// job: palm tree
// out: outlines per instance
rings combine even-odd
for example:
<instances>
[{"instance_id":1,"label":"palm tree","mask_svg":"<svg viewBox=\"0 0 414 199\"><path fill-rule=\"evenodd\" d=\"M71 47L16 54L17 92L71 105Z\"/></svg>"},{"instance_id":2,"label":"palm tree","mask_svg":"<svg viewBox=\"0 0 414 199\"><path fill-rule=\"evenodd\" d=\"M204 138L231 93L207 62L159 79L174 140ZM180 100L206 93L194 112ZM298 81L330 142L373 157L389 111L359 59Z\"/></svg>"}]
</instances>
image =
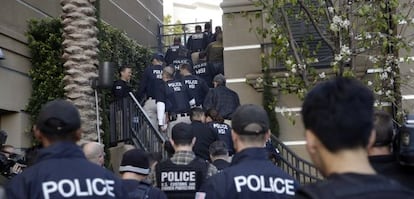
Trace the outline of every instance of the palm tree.
<instances>
[{"instance_id":1,"label":"palm tree","mask_svg":"<svg viewBox=\"0 0 414 199\"><path fill-rule=\"evenodd\" d=\"M63 9L62 20L64 29L63 34L64 39L63 44L64 52L62 58L64 59L65 75L63 80L65 85L64 89L67 99L75 104L79 109L82 121L83 132L82 140L86 141L97 140L97 128L94 92L91 83L97 76L98 54L98 46L99 42L97 38L98 30L96 26L97 20L95 14L94 0L61 0L61 4Z\"/></svg>"}]
</instances>

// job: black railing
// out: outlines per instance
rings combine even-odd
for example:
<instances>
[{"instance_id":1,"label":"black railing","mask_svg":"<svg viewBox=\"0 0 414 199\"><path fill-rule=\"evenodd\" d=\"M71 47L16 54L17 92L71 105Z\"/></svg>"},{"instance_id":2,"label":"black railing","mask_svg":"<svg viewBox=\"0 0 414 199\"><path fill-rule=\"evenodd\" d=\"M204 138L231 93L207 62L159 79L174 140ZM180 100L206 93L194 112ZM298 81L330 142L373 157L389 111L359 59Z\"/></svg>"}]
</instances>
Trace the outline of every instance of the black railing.
<instances>
[{"instance_id":1,"label":"black railing","mask_svg":"<svg viewBox=\"0 0 414 199\"><path fill-rule=\"evenodd\" d=\"M272 135L271 139L273 144L278 148L280 154L280 158L279 167L293 177L302 184L310 183L315 182L322 180L322 177L315 166L311 163L301 158L284 144L276 137Z\"/></svg>"},{"instance_id":2,"label":"black railing","mask_svg":"<svg viewBox=\"0 0 414 199\"><path fill-rule=\"evenodd\" d=\"M199 25L203 27L205 23L210 23L212 26L212 20L209 21L180 24L159 25L158 36L158 50L161 52L165 52L167 48L173 44L174 37L180 37L183 45L185 46L187 43L188 38L193 34L195 33L195 25Z\"/></svg>"},{"instance_id":3,"label":"black railing","mask_svg":"<svg viewBox=\"0 0 414 199\"><path fill-rule=\"evenodd\" d=\"M160 133L156 127L154 127L144 110L135 97L131 92L130 96L118 101L113 102L110 106L110 127L111 131L110 135L110 141L112 145L120 142L124 142L133 144L137 147L149 152L162 152L163 155L165 155L163 144L165 140L164 136Z\"/></svg>"}]
</instances>

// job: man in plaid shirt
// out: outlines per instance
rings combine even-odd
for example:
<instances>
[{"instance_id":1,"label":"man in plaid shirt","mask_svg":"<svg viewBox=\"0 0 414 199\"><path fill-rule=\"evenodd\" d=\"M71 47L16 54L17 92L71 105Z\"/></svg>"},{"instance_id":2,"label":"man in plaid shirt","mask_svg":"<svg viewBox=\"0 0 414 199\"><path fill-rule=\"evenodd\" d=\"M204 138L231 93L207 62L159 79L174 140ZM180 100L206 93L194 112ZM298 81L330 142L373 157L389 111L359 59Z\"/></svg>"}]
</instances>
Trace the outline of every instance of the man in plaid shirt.
<instances>
[{"instance_id":1,"label":"man in plaid shirt","mask_svg":"<svg viewBox=\"0 0 414 199\"><path fill-rule=\"evenodd\" d=\"M159 188L166 193L169 199L181 199L194 198L196 192L206 180L209 177L217 173L217 168L204 160L197 158L192 150L196 140L194 134L191 130L191 125L184 123L179 123L173 127L170 141L175 151L174 155L169 159L159 163L156 167L156 183Z\"/></svg>"}]
</instances>

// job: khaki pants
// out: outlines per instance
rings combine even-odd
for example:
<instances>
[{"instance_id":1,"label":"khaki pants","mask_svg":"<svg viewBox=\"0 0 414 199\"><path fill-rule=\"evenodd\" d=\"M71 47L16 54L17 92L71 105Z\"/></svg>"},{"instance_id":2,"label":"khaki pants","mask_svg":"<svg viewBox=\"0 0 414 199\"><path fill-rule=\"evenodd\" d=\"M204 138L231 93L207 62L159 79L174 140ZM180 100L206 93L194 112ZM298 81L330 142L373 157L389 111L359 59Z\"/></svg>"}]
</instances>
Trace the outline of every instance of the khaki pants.
<instances>
[{"instance_id":1,"label":"khaki pants","mask_svg":"<svg viewBox=\"0 0 414 199\"><path fill-rule=\"evenodd\" d=\"M191 121L189 116L183 116L177 115L177 119L174 121L170 121L168 125L167 134L169 138L171 138L172 128L177 124L182 122L184 123L191 124Z\"/></svg>"},{"instance_id":2,"label":"khaki pants","mask_svg":"<svg viewBox=\"0 0 414 199\"><path fill-rule=\"evenodd\" d=\"M198 63L199 61L199 52L193 52L191 55L191 60L192 58L193 65Z\"/></svg>"},{"instance_id":3,"label":"khaki pants","mask_svg":"<svg viewBox=\"0 0 414 199\"><path fill-rule=\"evenodd\" d=\"M145 103L143 108L146 113L148 116L152 124L156 127L158 127L157 118L157 108L155 99L149 98Z\"/></svg>"}]
</instances>

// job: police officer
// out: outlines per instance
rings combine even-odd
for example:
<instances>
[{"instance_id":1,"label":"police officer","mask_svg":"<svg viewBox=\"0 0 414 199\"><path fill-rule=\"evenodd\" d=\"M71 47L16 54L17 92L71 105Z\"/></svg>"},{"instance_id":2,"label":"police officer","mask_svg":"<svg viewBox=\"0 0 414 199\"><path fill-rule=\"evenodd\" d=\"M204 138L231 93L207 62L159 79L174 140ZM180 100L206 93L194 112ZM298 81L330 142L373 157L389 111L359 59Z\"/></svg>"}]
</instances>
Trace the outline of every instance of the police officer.
<instances>
[{"instance_id":1,"label":"police officer","mask_svg":"<svg viewBox=\"0 0 414 199\"><path fill-rule=\"evenodd\" d=\"M178 58L179 50L182 49L186 49L186 47L181 44L181 37L174 37L173 45L168 48L166 53L165 55L165 59L166 65L172 65L174 60ZM187 53L186 57L188 57L188 51L187 49Z\"/></svg>"},{"instance_id":2,"label":"police officer","mask_svg":"<svg viewBox=\"0 0 414 199\"><path fill-rule=\"evenodd\" d=\"M64 198L124 198L121 181L114 176L111 172L87 160L82 151L75 143L80 140L81 133L81 122L80 115L76 107L68 101L62 100L54 100L44 105L41 110L37 118L36 124L33 129L35 137L43 144L44 148L39 151L37 157L37 162L22 173L14 177L8 185L6 190L8 198L24 199L35 198L55 199Z\"/></svg>"},{"instance_id":3,"label":"police officer","mask_svg":"<svg viewBox=\"0 0 414 199\"><path fill-rule=\"evenodd\" d=\"M195 106L195 101L193 97L189 91L184 84L179 80L173 79L174 68L168 66L163 69L162 77L165 84L160 87L159 95L160 94L157 98L157 104L158 124L162 131L168 130L166 131L169 138L171 135L171 130L176 123L183 122L190 123L189 113L191 108L191 106ZM164 120L167 118L169 120ZM166 125L168 128L167 130Z\"/></svg>"},{"instance_id":4,"label":"police officer","mask_svg":"<svg viewBox=\"0 0 414 199\"><path fill-rule=\"evenodd\" d=\"M270 134L268 117L266 112L262 107L255 105L249 104L240 106L233 115L232 122L233 131L232 134L236 153L233 158L230 166L208 180L196 197L200 198L217 199L245 199L258 198L262 199L271 198L290 198L295 195L295 191L298 185L296 181L290 176L272 163L267 157L266 149L263 147Z\"/></svg>"},{"instance_id":5,"label":"police officer","mask_svg":"<svg viewBox=\"0 0 414 199\"><path fill-rule=\"evenodd\" d=\"M118 71L119 77L120 78L113 83L112 92L113 95L115 100L120 100L128 96L132 89L129 84L132 74L132 70L130 66L122 66L124 67L120 67Z\"/></svg>"},{"instance_id":6,"label":"police officer","mask_svg":"<svg viewBox=\"0 0 414 199\"><path fill-rule=\"evenodd\" d=\"M200 52L199 55L199 61L198 63L193 65L193 70L194 74L204 80L207 84L209 88L213 88L214 87L213 82L213 77L218 74L214 69L213 65L207 62L206 57L206 53L204 52Z\"/></svg>"},{"instance_id":7,"label":"police officer","mask_svg":"<svg viewBox=\"0 0 414 199\"><path fill-rule=\"evenodd\" d=\"M148 155L144 151L137 149L132 149L124 153L119 170L123 180L123 185L128 194L128 198L133 199L167 199L166 195L161 191L157 188L153 187L150 183L145 180L150 173L150 168Z\"/></svg>"},{"instance_id":8,"label":"police officer","mask_svg":"<svg viewBox=\"0 0 414 199\"><path fill-rule=\"evenodd\" d=\"M209 40L208 35L202 32L202 29L200 25L196 25L195 28L195 33L189 37L189 38L187 41L187 48L190 52L193 63L198 63L198 56L199 52L204 51L206 48L208 44Z\"/></svg>"},{"instance_id":9,"label":"police officer","mask_svg":"<svg viewBox=\"0 0 414 199\"><path fill-rule=\"evenodd\" d=\"M189 124L179 123L173 127L170 141L175 151L174 155L168 160L160 162L156 167L156 183L159 188L166 193L169 199L194 199L195 194L208 177L216 173L217 169L212 165L207 162L196 157L192 150L196 139Z\"/></svg>"},{"instance_id":10,"label":"police officer","mask_svg":"<svg viewBox=\"0 0 414 199\"><path fill-rule=\"evenodd\" d=\"M231 128L229 124L224 123L224 119L220 116L217 110L213 109L208 109L205 114L206 114L206 122L209 128L212 130L218 135L218 139L222 141L226 144L229 154L231 157L234 153L234 147L231 135Z\"/></svg>"},{"instance_id":11,"label":"police officer","mask_svg":"<svg viewBox=\"0 0 414 199\"><path fill-rule=\"evenodd\" d=\"M178 80L182 78L180 71L180 67L182 64L186 64L190 66L192 66L193 62L192 61L188 56L188 50L184 48L181 48L177 50L178 52L178 54L176 58L172 61L172 65L174 68L175 69L174 74L174 78ZM192 68L190 68L190 72L192 73Z\"/></svg>"},{"instance_id":12,"label":"police officer","mask_svg":"<svg viewBox=\"0 0 414 199\"><path fill-rule=\"evenodd\" d=\"M191 74L191 66L188 64L182 64L180 68L180 73L182 77L182 81L191 94L195 99L195 105L199 107L201 107L207 94L209 90L209 88L206 82L202 79L196 76Z\"/></svg>"},{"instance_id":13,"label":"police officer","mask_svg":"<svg viewBox=\"0 0 414 199\"><path fill-rule=\"evenodd\" d=\"M145 100L143 108L149 117L153 125L157 127L157 115L156 98L158 94L160 88L163 83L162 78L163 63L164 59L161 54L156 53L152 57L152 65L145 68L140 82L140 87L138 93L138 98L141 102Z\"/></svg>"}]
</instances>

